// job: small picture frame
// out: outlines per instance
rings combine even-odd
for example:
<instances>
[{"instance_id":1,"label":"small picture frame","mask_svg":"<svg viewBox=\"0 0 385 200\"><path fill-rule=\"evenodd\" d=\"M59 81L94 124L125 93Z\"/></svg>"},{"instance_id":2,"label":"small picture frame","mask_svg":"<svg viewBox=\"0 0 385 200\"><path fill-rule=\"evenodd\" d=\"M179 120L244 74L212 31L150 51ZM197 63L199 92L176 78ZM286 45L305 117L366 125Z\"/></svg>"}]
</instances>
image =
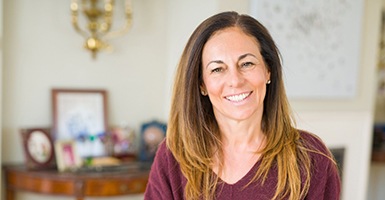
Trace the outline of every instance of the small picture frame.
<instances>
[{"instance_id":1,"label":"small picture frame","mask_svg":"<svg viewBox=\"0 0 385 200\"><path fill-rule=\"evenodd\" d=\"M55 142L55 146L56 160L58 169L60 172L67 171L75 171L82 166L82 160L78 153L77 149L76 144L74 141L70 140L58 140Z\"/></svg>"},{"instance_id":2,"label":"small picture frame","mask_svg":"<svg viewBox=\"0 0 385 200\"><path fill-rule=\"evenodd\" d=\"M91 157L103 156L107 154L103 140L107 133L107 91L102 89L56 89L52 89L53 132L55 141L58 140L73 140L77 143L79 154L82 158ZM87 148L90 146L97 146L97 148Z\"/></svg>"},{"instance_id":3,"label":"small picture frame","mask_svg":"<svg viewBox=\"0 0 385 200\"><path fill-rule=\"evenodd\" d=\"M22 136L24 150L25 154L26 164L27 168L32 169L41 169L54 168L56 163L55 162L55 158L54 147L53 142L51 136L50 128L27 128L19 130Z\"/></svg>"},{"instance_id":4,"label":"small picture frame","mask_svg":"<svg viewBox=\"0 0 385 200\"><path fill-rule=\"evenodd\" d=\"M139 156L139 160L143 162L153 162L158 146L164 139L166 136L167 125L166 124L155 120L142 124L140 135L141 145L140 144Z\"/></svg>"}]
</instances>

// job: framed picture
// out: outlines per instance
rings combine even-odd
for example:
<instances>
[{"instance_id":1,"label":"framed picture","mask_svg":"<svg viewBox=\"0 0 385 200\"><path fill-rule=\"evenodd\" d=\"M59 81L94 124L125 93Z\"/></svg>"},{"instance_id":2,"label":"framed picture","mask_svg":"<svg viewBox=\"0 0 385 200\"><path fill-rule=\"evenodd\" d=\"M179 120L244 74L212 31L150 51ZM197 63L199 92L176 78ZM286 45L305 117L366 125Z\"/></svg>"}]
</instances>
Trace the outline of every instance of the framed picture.
<instances>
[{"instance_id":1,"label":"framed picture","mask_svg":"<svg viewBox=\"0 0 385 200\"><path fill-rule=\"evenodd\" d=\"M22 129L20 130L22 137L26 161L26 166L30 169L39 169L54 168L56 163L55 164L55 159L54 148L51 136L50 129L48 128L30 128L26 129Z\"/></svg>"},{"instance_id":2,"label":"framed picture","mask_svg":"<svg viewBox=\"0 0 385 200\"><path fill-rule=\"evenodd\" d=\"M137 158L138 148L137 137L135 133L134 129L128 126L116 126L111 128L110 133L110 141L112 146L111 151L111 155L120 159L129 161L130 160L136 160Z\"/></svg>"},{"instance_id":3,"label":"framed picture","mask_svg":"<svg viewBox=\"0 0 385 200\"><path fill-rule=\"evenodd\" d=\"M103 143L103 138L105 137L107 130L107 92L103 90L61 89L52 89L53 121L53 125L55 140L73 140L77 143L79 148L78 150L81 157L89 157L102 156L106 154L106 150Z\"/></svg>"},{"instance_id":4,"label":"framed picture","mask_svg":"<svg viewBox=\"0 0 385 200\"><path fill-rule=\"evenodd\" d=\"M141 141L141 144L139 152L139 160L145 162L152 162L154 158L159 145L163 140L165 138L166 134L167 125L164 123L157 121L152 121L150 122L142 124L140 137Z\"/></svg>"},{"instance_id":5,"label":"framed picture","mask_svg":"<svg viewBox=\"0 0 385 200\"><path fill-rule=\"evenodd\" d=\"M74 141L70 140L57 140L55 143L55 150L57 166L59 171L72 171L77 169L82 166L82 160L79 155L77 149L76 143Z\"/></svg>"}]
</instances>

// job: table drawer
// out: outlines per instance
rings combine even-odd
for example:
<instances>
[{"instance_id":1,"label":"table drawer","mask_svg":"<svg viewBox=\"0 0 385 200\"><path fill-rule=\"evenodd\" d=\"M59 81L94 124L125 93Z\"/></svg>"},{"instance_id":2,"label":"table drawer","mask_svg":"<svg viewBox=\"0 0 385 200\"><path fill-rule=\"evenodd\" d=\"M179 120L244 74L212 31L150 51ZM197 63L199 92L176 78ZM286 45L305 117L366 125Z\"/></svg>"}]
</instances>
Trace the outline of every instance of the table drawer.
<instances>
[{"instance_id":1,"label":"table drawer","mask_svg":"<svg viewBox=\"0 0 385 200\"><path fill-rule=\"evenodd\" d=\"M75 181L55 179L51 177L38 177L24 173L10 172L6 174L8 187L11 189L15 189L15 188L32 192L52 194L69 195L73 195L77 194L75 185L76 185Z\"/></svg>"},{"instance_id":2,"label":"table drawer","mask_svg":"<svg viewBox=\"0 0 385 200\"><path fill-rule=\"evenodd\" d=\"M133 178L129 180L125 179L126 180L122 179L114 178L112 179L107 179L109 180L101 179L90 179L85 181L84 188L84 195L87 196L105 196L122 195L127 194L142 193L145 191L147 182L147 178Z\"/></svg>"}]
</instances>

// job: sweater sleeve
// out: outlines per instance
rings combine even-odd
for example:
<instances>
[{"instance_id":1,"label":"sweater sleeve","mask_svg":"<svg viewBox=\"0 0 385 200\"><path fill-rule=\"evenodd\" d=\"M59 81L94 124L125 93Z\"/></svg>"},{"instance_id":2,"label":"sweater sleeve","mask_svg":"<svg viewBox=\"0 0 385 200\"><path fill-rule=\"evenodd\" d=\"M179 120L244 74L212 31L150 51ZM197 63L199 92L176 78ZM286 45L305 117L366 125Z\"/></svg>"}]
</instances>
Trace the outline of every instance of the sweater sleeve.
<instances>
[{"instance_id":1,"label":"sweater sleeve","mask_svg":"<svg viewBox=\"0 0 385 200\"><path fill-rule=\"evenodd\" d=\"M339 173L337 169L337 166L336 168L334 164L333 166L329 168L328 176L326 182L325 188L324 197L323 199L327 200L331 200L335 199L337 200L341 198L341 193L340 195L341 187L340 178Z\"/></svg>"},{"instance_id":2,"label":"sweater sleeve","mask_svg":"<svg viewBox=\"0 0 385 200\"><path fill-rule=\"evenodd\" d=\"M316 148L320 153L315 152L311 153L312 161L312 170L310 186L306 200L338 200L342 197L340 196L341 186L340 177L337 165L333 162L332 158L333 158L330 152L325 145L320 139L316 137L310 136L309 140L312 146Z\"/></svg>"},{"instance_id":3,"label":"sweater sleeve","mask_svg":"<svg viewBox=\"0 0 385 200\"><path fill-rule=\"evenodd\" d=\"M179 166L176 162L171 153L166 147L165 140L160 145L156 154L153 164L152 164L148 182L144 196L144 200L162 200L183 199L182 180L180 171Z\"/></svg>"},{"instance_id":4,"label":"sweater sleeve","mask_svg":"<svg viewBox=\"0 0 385 200\"><path fill-rule=\"evenodd\" d=\"M314 168L311 180L310 186L306 200L340 200L340 192L341 188L339 175L336 166L331 161L330 163L320 162L318 166L314 166Z\"/></svg>"}]
</instances>

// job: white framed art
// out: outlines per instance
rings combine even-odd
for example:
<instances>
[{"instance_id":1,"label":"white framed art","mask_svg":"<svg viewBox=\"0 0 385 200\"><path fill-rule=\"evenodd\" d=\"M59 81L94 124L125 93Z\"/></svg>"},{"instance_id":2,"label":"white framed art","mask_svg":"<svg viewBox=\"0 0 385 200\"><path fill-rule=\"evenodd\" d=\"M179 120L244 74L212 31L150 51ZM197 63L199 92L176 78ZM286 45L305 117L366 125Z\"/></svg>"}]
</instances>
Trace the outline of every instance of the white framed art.
<instances>
[{"instance_id":1,"label":"white framed art","mask_svg":"<svg viewBox=\"0 0 385 200\"><path fill-rule=\"evenodd\" d=\"M360 66L361 40L364 3L362 0L250 0L250 13L268 29L276 43L282 55L285 83L286 88L289 98L324 99L339 99L354 98L357 93L358 75Z\"/></svg>"}]
</instances>

